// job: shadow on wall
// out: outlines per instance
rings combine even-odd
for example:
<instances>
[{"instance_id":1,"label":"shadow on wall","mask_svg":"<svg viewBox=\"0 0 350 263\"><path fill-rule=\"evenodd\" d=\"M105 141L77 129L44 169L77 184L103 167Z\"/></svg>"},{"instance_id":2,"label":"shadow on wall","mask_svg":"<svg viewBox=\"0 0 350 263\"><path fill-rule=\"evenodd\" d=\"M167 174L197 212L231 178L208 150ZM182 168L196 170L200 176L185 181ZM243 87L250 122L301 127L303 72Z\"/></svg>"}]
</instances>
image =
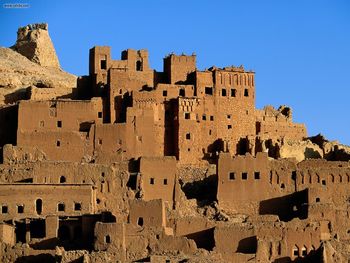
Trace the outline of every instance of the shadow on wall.
<instances>
[{"instance_id":1,"label":"shadow on wall","mask_svg":"<svg viewBox=\"0 0 350 263\"><path fill-rule=\"evenodd\" d=\"M215 245L214 232L214 228L209 228L211 229L208 229L193 233L186 235L186 238L194 240L197 246L197 248L201 248L205 249L209 251L212 251Z\"/></svg>"},{"instance_id":2,"label":"shadow on wall","mask_svg":"<svg viewBox=\"0 0 350 263\"><path fill-rule=\"evenodd\" d=\"M307 206L305 205L308 201L308 189L297 192L281 197L274 198L266 200L260 202L259 207L259 215L277 215L281 221L291 221L293 218L306 219L308 215L307 212Z\"/></svg>"},{"instance_id":3,"label":"shadow on wall","mask_svg":"<svg viewBox=\"0 0 350 263\"><path fill-rule=\"evenodd\" d=\"M15 263L44 263L42 262L49 263L53 263L57 262L55 258L55 257L50 254L38 254L40 255L27 256L23 256L16 259Z\"/></svg>"},{"instance_id":4,"label":"shadow on wall","mask_svg":"<svg viewBox=\"0 0 350 263\"><path fill-rule=\"evenodd\" d=\"M321 159L322 157L319 152L314 150L314 149L306 147L304 154L305 158L308 159Z\"/></svg>"},{"instance_id":5,"label":"shadow on wall","mask_svg":"<svg viewBox=\"0 0 350 263\"><path fill-rule=\"evenodd\" d=\"M236 253L251 254L255 254L257 251L257 238L256 236L252 236L243 239L239 241Z\"/></svg>"},{"instance_id":6,"label":"shadow on wall","mask_svg":"<svg viewBox=\"0 0 350 263\"><path fill-rule=\"evenodd\" d=\"M207 147L207 152L205 152L203 157L202 159L207 161L211 164L215 164L217 163L218 155L220 152L224 151L224 141L221 139L217 139ZM204 149L203 150L204 152Z\"/></svg>"},{"instance_id":7,"label":"shadow on wall","mask_svg":"<svg viewBox=\"0 0 350 263\"><path fill-rule=\"evenodd\" d=\"M187 199L196 199L199 206L204 206L211 203L216 200L217 192L218 178L216 174L213 174L201 180L197 181L189 182L185 184L180 180L180 184L184 193L185 193Z\"/></svg>"}]
</instances>

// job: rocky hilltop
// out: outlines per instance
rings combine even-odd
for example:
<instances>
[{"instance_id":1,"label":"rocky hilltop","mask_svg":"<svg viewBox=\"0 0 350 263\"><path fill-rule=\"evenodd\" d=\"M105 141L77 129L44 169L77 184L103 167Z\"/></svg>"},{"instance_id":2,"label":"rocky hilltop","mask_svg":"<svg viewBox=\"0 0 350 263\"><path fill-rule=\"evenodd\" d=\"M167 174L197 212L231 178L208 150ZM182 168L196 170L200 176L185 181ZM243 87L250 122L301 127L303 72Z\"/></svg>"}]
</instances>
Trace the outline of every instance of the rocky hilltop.
<instances>
[{"instance_id":1,"label":"rocky hilltop","mask_svg":"<svg viewBox=\"0 0 350 263\"><path fill-rule=\"evenodd\" d=\"M77 77L60 69L59 62L53 45L48 32L47 24L36 24L20 28L18 31L16 44L10 48L0 47L0 105L4 104L13 103L21 99L29 98L36 99L46 99L60 97L72 93L72 89L76 87L76 83Z\"/></svg>"}]
</instances>

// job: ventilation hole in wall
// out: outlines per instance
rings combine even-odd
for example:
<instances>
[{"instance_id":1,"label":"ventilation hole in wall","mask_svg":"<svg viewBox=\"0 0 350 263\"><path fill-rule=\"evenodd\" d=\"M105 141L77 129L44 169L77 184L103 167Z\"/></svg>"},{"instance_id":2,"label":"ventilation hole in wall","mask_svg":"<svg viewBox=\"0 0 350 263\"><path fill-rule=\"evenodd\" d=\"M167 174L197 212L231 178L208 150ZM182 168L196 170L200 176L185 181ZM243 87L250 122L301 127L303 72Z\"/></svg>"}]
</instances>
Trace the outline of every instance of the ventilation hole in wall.
<instances>
[{"instance_id":1,"label":"ventilation hole in wall","mask_svg":"<svg viewBox=\"0 0 350 263\"><path fill-rule=\"evenodd\" d=\"M144 222L143 218L141 217L139 217L137 221L137 225L142 226L143 226Z\"/></svg>"},{"instance_id":2,"label":"ventilation hole in wall","mask_svg":"<svg viewBox=\"0 0 350 263\"><path fill-rule=\"evenodd\" d=\"M281 185L282 190L283 189L285 189L285 184L283 182Z\"/></svg>"},{"instance_id":3,"label":"ventilation hole in wall","mask_svg":"<svg viewBox=\"0 0 350 263\"><path fill-rule=\"evenodd\" d=\"M186 111L185 115L185 119L190 119L190 113L187 113Z\"/></svg>"},{"instance_id":4,"label":"ventilation hole in wall","mask_svg":"<svg viewBox=\"0 0 350 263\"><path fill-rule=\"evenodd\" d=\"M168 180L166 179L164 179L163 182L164 185L167 185L168 184Z\"/></svg>"},{"instance_id":5,"label":"ventilation hole in wall","mask_svg":"<svg viewBox=\"0 0 350 263\"><path fill-rule=\"evenodd\" d=\"M153 185L154 185L155 181L155 179L154 178L150 178L150 184Z\"/></svg>"},{"instance_id":6,"label":"ventilation hole in wall","mask_svg":"<svg viewBox=\"0 0 350 263\"><path fill-rule=\"evenodd\" d=\"M59 147L60 147L61 143L58 139L56 142L56 146Z\"/></svg>"},{"instance_id":7,"label":"ventilation hole in wall","mask_svg":"<svg viewBox=\"0 0 350 263\"><path fill-rule=\"evenodd\" d=\"M109 244L110 242L111 244L111 239L109 235L106 235L104 239L105 239L105 243Z\"/></svg>"},{"instance_id":8,"label":"ventilation hole in wall","mask_svg":"<svg viewBox=\"0 0 350 263\"><path fill-rule=\"evenodd\" d=\"M232 125L228 125L228 127L227 125L228 129L232 129Z\"/></svg>"},{"instance_id":9,"label":"ventilation hole in wall","mask_svg":"<svg viewBox=\"0 0 350 263\"><path fill-rule=\"evenodd\" d=\"M201 117L203 118L201 119L205 121L206 119L206 115L204 115Z\"/></svg>"},{"instance_id":10,"label":"ventilation hole in wall","mask_svg":"<svg viewBox=\"0 0 350 263\"><path fill-rule=\"evenodd\" d=\"M222 89L222 96L227 96L227 92L226 89Z\"/></svg>"},{"instance_id":11,"label":"ventilation hole in wall","mask_svg":"<svg viewBox=\"0 0 350 263\"><path fill-rule=\"evenodd\" d=\"M244 172L242 174L242 180L247 180L248 178L248 173Z\"/></svg>"},{"instance_id":12,"label":"ventilation hole in wall","mask_svg":"<svg viewBox=\"0 0 350 263\"><path fill-rule=\"evenodd\" d=\"M320 198L318 196L316 199L316 202L320 202Z\"/></svg>"},{"instance_id":13,"label":"ventilation hole in wall","mask_svg":"<svg viewBox=\"0 0 350 263\"><path fill-rule=\"evenodd\" d=\"M255 180L260 179L260 172L254 172L254 179L257 179Z\"/></svg>"},{"instance_id":14,"label":"ventilation hole in wall","mask_svg":"<svg viewBox=\"0 0 350 263\"><path fill-rule=\"evenodd\" d=\"M186 134L186 139L189 140L191 139L191 134L189 133Z\"/></svg>"},{"instance_id":15,"label":"ventilation hole in wall","mask_svg":"<svg viewBox=\"0 0 350 263\"><path fill-rule=\"evenodd\" d=\"M229 178L230 180L234 180L235 178L235 173L234 172L230 172L229 174Z\"/></svg>"},{"instance_id":16,"label":"ventilation hole in wall","mask_svg":"<svg viewBox=\"0 0 350 263\"><path fill-rule=\"evenodd\" d=\"M57 121L57 127L60 128L62 127L62 121Z\"/></svg>"},{"instance_id":17,"label":"ventilation hole in wall","mask_svg":"<svg viewBox=\"0 0 350 263\"><path fill-rule=\"evenodd\" d=\"M101 201L98 197L96 200L97 205L98 204L102 203L101 202Z\"/></svg>"}]
</instances>

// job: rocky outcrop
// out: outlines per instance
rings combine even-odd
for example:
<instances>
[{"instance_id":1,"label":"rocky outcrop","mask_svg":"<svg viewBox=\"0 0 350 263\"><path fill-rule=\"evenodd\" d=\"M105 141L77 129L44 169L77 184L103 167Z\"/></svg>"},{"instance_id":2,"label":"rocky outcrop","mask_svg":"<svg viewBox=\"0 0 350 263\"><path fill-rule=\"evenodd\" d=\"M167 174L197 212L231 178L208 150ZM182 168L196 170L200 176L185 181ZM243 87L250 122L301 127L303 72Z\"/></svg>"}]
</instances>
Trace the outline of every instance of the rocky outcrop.
<instances>
[{"instance_id":1,"label":"rocky outcrop","mask_svg":"<svg viewBox=\"0 0 350 263\"><path fill-rule=\"evenodd\" d=\"M309 139L304 141L289 141L280 145L279 150L279 156L282 158L295 158L298 162L302 161L306 159L315 159L322 158L323 156L323 152L321 148L316 144L312 143Z\"/></svg>"},{"instance_id":2,"label":"rocky outcrop","mask_svg":"<svg viewBox=\"0 0 350 263\"><path fill-rule=\"evenodd\" d=\"M16 43L12 48L19 53L26 57L30 60L42 66L49 67L60 68L59 61L57 57L56 52L48 32L48 24L41 23L43 24L34 24L19 28L17 34L17 39Z\"/></svg>"}]
</instances>

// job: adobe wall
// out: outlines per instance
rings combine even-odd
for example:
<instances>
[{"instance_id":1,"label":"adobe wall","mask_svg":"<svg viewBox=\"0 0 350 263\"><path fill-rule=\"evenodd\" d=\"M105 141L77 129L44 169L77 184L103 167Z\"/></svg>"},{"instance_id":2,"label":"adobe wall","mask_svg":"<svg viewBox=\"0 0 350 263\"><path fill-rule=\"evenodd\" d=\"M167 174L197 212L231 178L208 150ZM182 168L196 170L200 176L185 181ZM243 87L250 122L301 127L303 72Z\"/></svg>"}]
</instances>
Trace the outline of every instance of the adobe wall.
<instances>
[{"instance_id":1,"label":"adobe wall","mask_svg":"<svg viewBox=\"0 0 350 263\"><path fill-rule=\"evenodd\" d=\"M116 260L120 260L124 261L126 256L125 233L125 228L124 223L107 223L97 222L95 226L94 233L95 238L94 245L94 249L98 251L109 251L119 256Z\"/></svg>"},{"instance_id":2,"label":"adobe wall","mask_svg":"<svg viewBox=\"0 0 350 263\"><path fill-rule=\"evenodd\" d=\"M181 55L170 54L164 58L163 69L164 72L167 76L167 83L174 84L179 84L184 83L189 80L188 79L188 75L196 70L196 55L188 56L183 54Z\"/></svg>"},{"instance_id":3,"label":"adobe wall","mask_svg":"<svg viewBox=\"0 0 350 263\"><path fill-rule=\"evenodd\" d=\"M0 223L0 242L3 243L13 246L14 245L16 240L15 239L15 230L14 226L4 223Z\"/></svg>"},{"instance_id":4,"label":"adobe wall","mask_svg":"<svg viewBox=\"0 0 350 263\"><path fill-rule=\"evenodd\" d=\"M160 198L164 201L169 202L169 204L172 204L174 200L174 193L176 181L176 159L173 157L162 157L158 158L154 157L142 157L140 160L140 174L138 177L138 181L137 183L140 189L140 194L142 199L146 200L158 199Z\"/></svg>"},{"instance_id":5,"label":"adobe wall","mask_svg":"<svg viewBox=\"0 0 350 263\"><path fill-rule=\"evenodd\" d=\"M15 218L41 217L49 215L71 215L94 214L96 209L95 204L95 191L91 185L67 185L33 184L0 184L0 199L1 209L0 220L9 220ZM59 212L59 204L64 204L63 210ZM61 194L57 195L58 190ZM74 205L76 204L81 204L78 206Z\"/></svg>"},{"instance_id":6,"label":"adobe wall","mask_svg":"<svg viewBox=\"0 0 350 263\"><path fill-rule=\"evenodd\" d=\"M134 200L130 201L130 206L129 223L135 225L142 227L166 227L166 220L165 207L162 199L156 199L148 201L138 200Z\"/></svg>"},{"instance_id":7,"label":"adobe wall","mask_svg":"<svg viewBox=\"0 0 350 263\"><path fill-rule=\"evenodd\" d=\"M261 212L261 201L283 196L294 192L295 188L291 182L292 167L292 163L286 162L280 162L280 166L269 161L266 153L258 153L255 157L249 154L242 156L235 156L233 159L229 153L221 153L219 157L217 169L218 179L218 188L217 197L219 205L222 209L232 210L240 213L257 214Z\"/></svg>"}]
</instances>

